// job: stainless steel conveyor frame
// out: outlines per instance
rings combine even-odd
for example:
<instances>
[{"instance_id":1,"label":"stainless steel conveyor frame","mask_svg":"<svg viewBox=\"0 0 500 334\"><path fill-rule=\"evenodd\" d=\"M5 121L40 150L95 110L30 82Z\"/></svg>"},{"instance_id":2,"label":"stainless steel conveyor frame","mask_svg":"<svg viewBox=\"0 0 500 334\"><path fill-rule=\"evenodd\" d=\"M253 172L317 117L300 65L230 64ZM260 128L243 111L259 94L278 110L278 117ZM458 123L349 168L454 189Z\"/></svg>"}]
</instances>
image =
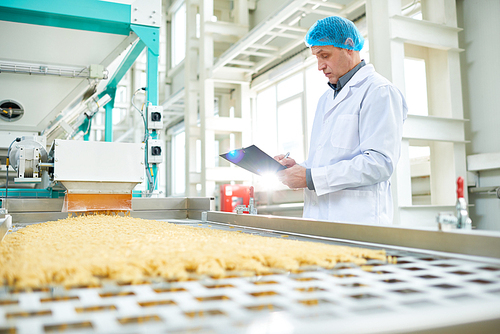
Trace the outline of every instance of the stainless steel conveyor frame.
<instances>
[{"instance_id":1,"label":"stainless steel conveyor frame","mask_svg":"<svg viewBox=\"0 0 500 334\"><path fill-rule=\"evenodd\" d=\"M0 329L14 330L18 333L44 333L53 329L85 327L89 333L141 333L160 331L183 332L193 330L221 333L244 333L263 326L269 328L289 329L295 333L328 333L334 327L338 333L364 332L369 333L488 333L496 331L500 325L500 234L477 231L446 231L428 230L317 221L284 217L213 212L213 198L142 198L133 200L131 217L166 221L202 228L216 228L273 237L286 235L291 239L384 249L399 260L397 264L388 264L369 259L370 272L355 266L343 264L333 269L307 268L295 273L277 273L269 276L214 279L208 277L186 282L158 282L137 286L104 286L97 288L43 291L30 293L20 292L0 288ZM34 223L66 218L69 213L61 213L62 199L10 199L7 206L16 229ZM87 308L93 312L75 315L74 311Z\"/></svg>"},{"instance_id":2,"label":"stainless steel conveyor frame","mask_svg":"<svg viewBox=\"0 0 500 334\"><path fill-rule=\"evenodd\" d=\"M489 231L467 231L461 230L439 231L436 224L436 230L406 228L394 226L377 226L349 223L332 222L264 215L248 215L213 211L215 203L213 198L133 198L131 217L150 219L192 219L201 220L201 212L207 212L207 221L230 224L244 227L264 229L309 236L340 239L364 243L371 243L459 254L496 258L500 258L500 233ZM64 199L9 199L6 207L13 218L13 224L20 223L33 223L68 218L68 213L61 211Z\"/></svg>"}]
</instances>

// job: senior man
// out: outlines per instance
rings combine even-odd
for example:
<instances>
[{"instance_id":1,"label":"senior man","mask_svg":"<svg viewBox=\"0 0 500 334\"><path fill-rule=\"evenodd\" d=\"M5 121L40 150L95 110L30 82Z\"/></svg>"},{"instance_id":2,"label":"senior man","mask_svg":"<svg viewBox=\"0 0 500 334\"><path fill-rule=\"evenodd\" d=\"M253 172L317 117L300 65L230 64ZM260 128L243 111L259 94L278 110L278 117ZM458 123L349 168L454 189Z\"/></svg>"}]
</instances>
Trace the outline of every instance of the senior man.
<instances>
[{"instance_id":1,"label":"senior man","mask_svg":"<svg viewBox=\"0 0 500 334\"><path fill-rule=\"evenodd\" d=\"M365 223L370 224L391 224L393 219L393 211L390 178L399 160L403 126L407 113L407 106L403 95L393 84L376 72L373 66L360 59L359 51L363 48L364 40L356 26L350 21L341 17L333 16L317 21L309 30L305 37L305 43L316 57L318 62L318 70L323 72L329 80L329 87L319 100L312 129L308 160L298 165L295 160L279 155L274 158L289 168L278 173L279 180L292 189L305 188L304 217L322 220Z\"/></svg>"}]
</instances>

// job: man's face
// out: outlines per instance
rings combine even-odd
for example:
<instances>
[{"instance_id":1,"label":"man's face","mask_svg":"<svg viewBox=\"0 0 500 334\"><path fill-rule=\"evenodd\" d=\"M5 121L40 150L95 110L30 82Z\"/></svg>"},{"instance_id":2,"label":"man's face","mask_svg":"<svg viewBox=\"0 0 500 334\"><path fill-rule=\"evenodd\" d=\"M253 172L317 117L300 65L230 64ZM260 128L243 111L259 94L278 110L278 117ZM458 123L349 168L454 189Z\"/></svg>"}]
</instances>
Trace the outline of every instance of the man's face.
<instances>
[{"instance_id":1,"label":"man's face","mask_svg":"<svg viewBox=\"0 0 500 334\"><path fill-rule=\"evenodd\" d=\"M318 65L318 70L322 71L332 84L336 84L339 78L345 74L350 70L350 59L347 53L346 49L339 48L329 45L327 46L312 46L311 48L312 54L317 57Z\"/></svg>"}]
</instances>

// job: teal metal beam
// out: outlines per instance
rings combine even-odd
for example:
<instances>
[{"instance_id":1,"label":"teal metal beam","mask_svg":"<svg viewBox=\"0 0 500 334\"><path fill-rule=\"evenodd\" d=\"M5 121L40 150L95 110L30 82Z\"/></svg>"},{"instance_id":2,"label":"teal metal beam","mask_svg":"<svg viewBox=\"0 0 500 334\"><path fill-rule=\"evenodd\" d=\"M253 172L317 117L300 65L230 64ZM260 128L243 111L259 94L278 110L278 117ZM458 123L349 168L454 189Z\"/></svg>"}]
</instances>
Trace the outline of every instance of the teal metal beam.
<instances>
[{"instance_id":1,"label":"teal metal beam","mask_svg":"<svg viewBox=\"0 0 500 334\"><path fill-rule=\"evenodd\" d=\"M131 30L135 32L141 40L145 43L148 48L154 55L159 56L159 49L160 29L157 27L145 26L141 25L131 24L130 26Z\"/></svg>"},{"instance_id":2,"label":"teal metal beam","mask_svg":"<svg viewBox=\"0 0 500 334\"><path fill-rule=\"evenodd\" d=\"M60 198L65 196L65 190L53 190L52 188L44 189L26 189L10 188L9 186L8 192L9 198ZM0 196L4 201L5 193L5 188L0 188Z\"/></svg>"},{"instance_id":3,"label":"teal metal beam","mask_svg":"<svg viewBox=\"0 0 500 334\"><path fill-rule=\"evenodd\" d=\"M128 35L130 31L131 9L130 5L104 1L91 0L0 0L0 20L23 23L65 28L99 32L124 35Z\"/></svg>"},{"instance_id":4,"label":"teal metal beam","mask_svg":"<svg viewBox=\"0 0 500 334\"><path fill-rule=\"evenodd\" d=\"M158 39L152 38L146 44L148 45L147 64L147 97L147 105L157 106L159 102L159 97L158 90L159 86L158 73L158 55L150 46L154 48L159 47L159 43ZM158 164L155 163L151 165L154 187L154 189L149 189L149 183L148 186L149 190L158 190ZM156 130L152 130L151 137L153 139L158 139L158 134ZM151 29L150 32L150 36L155 31ZM149 119L146 120L149 122Z\"/></svg>"},{"instance_id":5,"label":"teal metal beam","mask_svg":"<svg viewBox=\"0 0 500 334\"><path fill-rule=\"evenodd\" d=\"M132 66L144 49L146 45L143 41L139 39L130 49L129 51L122 61L118 68L113 75L109 81L108 80L107 88L116 88L118 84Z\"/></svg>"},{"instance_id":6,"label":"teal metal beam","mask_svg":"<svg viewBox=\"0 0 500 334\"><path fill-rule=\"evenodd\" d=\"M113 142L113 116L112 111L114 107L115 98L116 92L117 87L119 83L129 70L132 66L145 47L145 43L139 39L130 49L108 83L105 90L99 95L99 99L100 98L108 93L111 97L111 101L106 104L105 109L105 142Z\"/></svg>"},{"instance_id":7,"label":"teal metal beam","mask_svg":"<svg viewBox=\"0 0 500 334\"><path fill-rule=\"evenodd\" d=\"M112 112L114 105L116 89L117 85L133 64L144 48L147 47L147 105L157 106L159 101L158 86L158 67L160 28L131 24L131 5L95 0L0 0L0 20L14 22L47 26L124 35L128 35L131 30L136 33L139 39L126 56L100 96L107 94L111 95L111 100L105 107L105 141L112 141ZM79 128L85 133L84 140L88 140L90 131L91 119L85 119ZM153 163L153 175L157 180L158 165ZM158 136L156 131L152 131L151 137L155 140ZM157 181L154 188L157 189Z\"/></svg>"},{"instance_id":8,"label":"teal metal beam","mask_svg":"<svg viewBox=\"0 0 500 334\"><path fill-rule=\"evenodd\" d=\"M148 48L147 61L147 101L153 105L153 106L157 106L159 102L158 91L159 84L158 75L158 56L156 55Z\"/></svg>"},{"instance_id":9,"label":"teal metal beam","mask_svg":"<svg viewBox=\"0 0 500 334\"><path fill-rule=\"evenodd\" d=\"M115 101L116 89L117 88L109 88L101 95L108 94L109 94L111 98L110 102L108 102L105 106L105 141L108 142L112 142L113 140L113 110Z\"/></svg>"},{"instance_id":10,"label":"teal metal beam","mask_svg":"<svg viewBox=\"0 0 500 334\"><path fill-rule=\"evenodd\" d=\"M159 100L158 97L158 57L153 54L150 50L148 50L147 77L147 96L148 106L150 102L154 106L158 105ZM152 174L154 182L154 190L158 190L158 164L154 163L156 164L152 164ZM158 139L158 134L156 130L153 130L151 134L151 139ZM149 119L146 120L149 122Z\"/></svg>"}]
</instances>

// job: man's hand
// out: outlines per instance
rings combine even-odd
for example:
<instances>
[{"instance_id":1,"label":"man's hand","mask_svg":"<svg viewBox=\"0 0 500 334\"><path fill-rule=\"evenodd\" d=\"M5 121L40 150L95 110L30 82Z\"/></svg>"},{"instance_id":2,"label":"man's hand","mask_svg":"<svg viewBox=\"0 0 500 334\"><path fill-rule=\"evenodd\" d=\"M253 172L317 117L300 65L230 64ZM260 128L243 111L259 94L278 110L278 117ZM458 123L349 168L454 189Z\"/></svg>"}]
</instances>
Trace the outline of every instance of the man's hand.
<instances>
[{"instance_id":1,"label":"man's hand","mask_svg":"<svg viewBox=\"0 0 500 334\"><path fill-rule=\"evenodd\" d=\"M276 156L275 155L274 159L284 166L288 167L288 168L293 166L296 165L296 161L294 159L290 158L285 158L285 154L281 154Z\"/></svg>"},{"instance_id":2,"label":"man's hand","mask_svg":"<svg viewBox=\"0 0 500 334\"><path fill-rule=\"evenodd\" d=\"M285 185L292 189L304 188L307 187L306 174L306 169L300 165L294 164L293 166L281 171L277 172L278 179ZM293 160L292 158L288 160Z\"/></svg>"}]
</instances>

